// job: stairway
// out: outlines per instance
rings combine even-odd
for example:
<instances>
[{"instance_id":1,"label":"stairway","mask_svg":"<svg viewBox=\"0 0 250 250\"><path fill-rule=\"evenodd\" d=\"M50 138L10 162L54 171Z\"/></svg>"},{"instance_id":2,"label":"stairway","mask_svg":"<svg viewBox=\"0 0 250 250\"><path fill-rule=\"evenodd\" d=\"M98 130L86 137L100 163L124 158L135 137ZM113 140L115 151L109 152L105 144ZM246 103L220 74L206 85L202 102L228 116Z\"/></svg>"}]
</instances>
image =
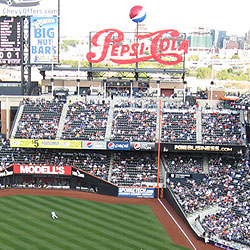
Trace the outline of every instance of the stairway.
<instances>
[{"instance_id":1,"label":"stairway","mask_svg":"<svg viewBox=\"0 0 250 250\"><path fill-rule=\"evenodd\" d=\"M56 137L56 139L61 139L64 126L66 115L67 115L68 105L66 102L63 106L62 112L60 118L58 129Z\"/></svg>"},{"instance_id":2,"label":"stairway","mask_svg":"<svg viewBox=\"0 0 250 250\"><path fill-rule=\"evenodd\" d=\"M15 118L14 126L11 132L10 138L13 139L15 136L19 122L23 112L24 106L22 103L19 107L17 114Z\"/></svg>"},{"instance_id":3,"label":"stairway","mask_svg":"<svg viewBox=\"0 0 250 250\"><path fill-rule=\"evenodd\" d=\"M201 115L201 111L197 109L196 112L196 143L201 144L202 142L202 129L201 118L202 120Z\"/></svg>"},{"instance_id":4,"label":"stairway","mask_svg":"<svg viewBox=\"0 0 250 250\"><path fill-rule=\"evenodd\" d=\"M105 137L105 141L109 141L111 136L111 132L113 119L114 106L114 102L111 102L109 110L109 115L108 117L106 130Z\"/></svg>"}]
</instances>

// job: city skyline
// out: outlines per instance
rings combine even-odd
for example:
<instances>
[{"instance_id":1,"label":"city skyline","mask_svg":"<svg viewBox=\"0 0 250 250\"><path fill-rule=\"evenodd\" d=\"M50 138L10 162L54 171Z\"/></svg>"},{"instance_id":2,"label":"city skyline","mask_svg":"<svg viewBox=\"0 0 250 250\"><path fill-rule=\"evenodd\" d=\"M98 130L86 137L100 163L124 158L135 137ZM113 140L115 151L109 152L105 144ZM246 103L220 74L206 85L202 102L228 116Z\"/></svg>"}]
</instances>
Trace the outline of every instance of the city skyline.
<instances>
[{"instance_id":1,"label":"city skyline","mask_svg":"<svg viewBox=\"0 0 250 250\"><path fill-rule=\"evenodd\" d=\"M194 28L199 26L226 31L228 35L244 36L250 29L250 24L247 22L248 6L244 0L238 0L236 6L232 6L228 1L224 0L219 1L211 0L208 5L198 0L188 0L190 1L180 0L177 2L167 2L163 0L156 0L152 1L148 0L129 0L125 2L112 0L93 0L89 2L73 0L69 1L65 0L60 0L60 28L62 36L87 36L90 31L98 31L107 28L115 28L124 31L135 31L136 25L129 17L129 12L132 7L136 5L141 5L146 9L147 17L143 22L149 31L154 31L162 29L176 29L180 32L191 32Z\"/></svg>"}]
</instances>

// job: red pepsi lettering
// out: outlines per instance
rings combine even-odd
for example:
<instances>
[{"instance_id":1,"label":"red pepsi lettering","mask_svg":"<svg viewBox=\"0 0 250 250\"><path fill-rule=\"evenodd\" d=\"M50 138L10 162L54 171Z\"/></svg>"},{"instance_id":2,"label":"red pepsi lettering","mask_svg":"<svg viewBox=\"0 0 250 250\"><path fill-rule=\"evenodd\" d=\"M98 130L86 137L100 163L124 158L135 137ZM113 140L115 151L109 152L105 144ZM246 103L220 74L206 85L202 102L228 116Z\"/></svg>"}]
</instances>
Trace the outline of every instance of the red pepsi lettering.
<instances>
[{"instance_id":1,"label":"red pepsi lettering","mask_svg":"<svg viewBox=\"0 0 250 250\"><path fill-rule=\"evenodd\" d=\"M121 31L114 29L106 29L96 33L92 39L92 45L95 47L99 46L98 42L101 36L104 37L104 43L100 57L96 58L97 57L96 53L92 52L87 53L87 58L89 62L93 63L97 63L105 60L110 48L111 61L118 64L127 64L136 63L148 60L153 59L158 62L165 65L174 65L180 63L183 59L183 58L180 52L188 53L189 40L183 39L178 47L177 39L181 34L176 30L169 29L165 30L162 30L144 35L137 35L135 36L138 42L130 45L123 44L121 45L118 43L122 43L124 39L124 35ZM151 45L144 45L149 44L142 41L146 39L151 40ZM123 59L125 55L136 58ZM149 55L143 56L146 49L149 53ZM170 56L171 60L167 61L167 60L163 58L169 58ZM167 33L167 37L165 36Z\"/></svg>"},{"instance_id":2,"label":"red pepsi lettering","mask_svg":"<svg viewBox=\"0 0 250 250\"><path fill-rule=\"evenodd\" d=\"M105 29L95 34L92 39L92 43L94 46L98 46L98 40L100 36L107 32L109 32L108 33L105 38L104 46L100 58L95 60L94 59L96 56L96 54L91 52L87 53L87 60L92 63L98 63L104 60L106 57L108 50L109 47L111 43L117 43L123 40L124 36L123 32L120 31L115 29ZM116 34L118 35L116 39L112 40L112 36L113 38L115 33Z\"/></svg>"}]
</instances>

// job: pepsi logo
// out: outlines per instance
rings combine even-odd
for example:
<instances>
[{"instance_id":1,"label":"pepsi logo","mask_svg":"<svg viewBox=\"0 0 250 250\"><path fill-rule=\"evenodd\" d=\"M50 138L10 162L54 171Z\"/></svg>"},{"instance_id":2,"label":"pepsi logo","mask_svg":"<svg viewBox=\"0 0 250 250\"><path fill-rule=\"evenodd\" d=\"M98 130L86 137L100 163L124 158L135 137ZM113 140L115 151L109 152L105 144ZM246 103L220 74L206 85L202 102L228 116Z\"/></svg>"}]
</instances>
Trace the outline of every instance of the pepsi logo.
<instances>
[{"instance_id":1,"label":"pepsi logo","mask_svg":"<svg viewBox=\"0 0 250 250\"><path fill-rule=\"evenodd\" d=\"M129 14L132 21L136 22L137 23L144 21L144 20L146 17L146 13L144 9L144 7L138 5L133 7L132 7L130 11L130 14Z\"/></svg>"},{"instance_id":2,"label":"pepsi logo","mask_svg":"<svg viewBox=\"0 0 250 250\"><path fill-rule=\"evenodd\" d=\"M108 143L108 148L110 149L114 149L115 148L115 144L113 142L109 142L111 143Z\"/></svg>"},{"instance_id":3,"label":"pepsi logo","mask_svg":"<svg viewBox=\"0 0 250 250\"><path fill-rule=\"evenodd\" d=\"M87 142L87 146L88 148L92 148L93 144L92 142Z\"/></svg>"},{"instance_id":4,"label":"pepsi logo","mask_svg":"<svg viewBox=\"0 0 250 250\"><path fill-rule=\"evenodd\" d=\"M140 150L141 148L141 144L139 143L135 143L134 148L136 150Z\"/></svg>"}]
</instances>

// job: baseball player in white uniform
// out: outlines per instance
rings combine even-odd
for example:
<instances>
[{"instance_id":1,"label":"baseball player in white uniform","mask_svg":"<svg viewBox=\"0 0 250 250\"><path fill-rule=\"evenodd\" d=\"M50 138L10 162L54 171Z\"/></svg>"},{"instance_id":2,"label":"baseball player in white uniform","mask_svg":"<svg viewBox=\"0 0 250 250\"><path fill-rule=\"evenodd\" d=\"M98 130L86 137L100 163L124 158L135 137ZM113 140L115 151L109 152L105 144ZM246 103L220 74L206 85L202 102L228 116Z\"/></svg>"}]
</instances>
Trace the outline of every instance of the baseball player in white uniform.
<instances>
[{"instance_id":1,"label":"baseball player in white uniform","mask_svg":"<svg viewBox=\"0 0 250 250\"><path fill-rule=\"evenodd\" d=\"M51 214L52 219L57 219L58 217L55 212L56 211L52 211Z\"/></svg>"}]
</instances>

